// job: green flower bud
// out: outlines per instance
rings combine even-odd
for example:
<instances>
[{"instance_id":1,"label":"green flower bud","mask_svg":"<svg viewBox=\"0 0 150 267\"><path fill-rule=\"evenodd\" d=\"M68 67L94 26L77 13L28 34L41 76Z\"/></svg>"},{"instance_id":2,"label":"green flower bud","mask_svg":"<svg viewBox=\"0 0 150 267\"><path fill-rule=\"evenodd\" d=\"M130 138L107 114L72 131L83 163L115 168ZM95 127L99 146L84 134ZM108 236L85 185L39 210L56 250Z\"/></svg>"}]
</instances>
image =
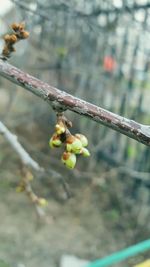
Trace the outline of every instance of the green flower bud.
<instances>
[{"instance_id":1,"label":"green flower bud","mask_svg":"<svg viewBox=\"0 0 150 267\"><path fill-rule=\"evenodd\" d=\"M80 152L82 148L82 144L80 140L74 136L72 135L71 135L67 138L66 143L66 149L68 152L72 152L76 154L80 154Z\"/></svg>"},{"instance_id":2,"label":"green flower bud","mask_svg":"<svg viewBox=\"0 0 150 267\"><path fill-rule=\"evenodd\" d=\"M66 129L65 128L64 124L61 122L60 122L56 124L55 129L56 133L59 135L60 135L65 132Z\"/></svg>"},{"instance_id":3,"label":"green flower bud","mask_svg":"<svg viewBox=\"0 0 150 267\"><path fill-rule=\"evenodd\" d=\"M60 136L56 135L58 134L54 134L51 138L49 142L49 146L52 148L56 147L60 147L62 143L60 139Z\"/></svg>"},{"instance_id":4,"label":"green flower bud","mask_svg":"<svg viewBox=\"0 0 150 267\"><path fill-rule=\"evenodd\" d=\"M90 155L90 154L89 150L83 147L81 153L84 157L89 157Z\"/></svg>"},{"instance_id":5,"label":"green flower bud","mask_svg":"<svg viewBox=\"0 0 150 267\"><path fill-rule=\"evenodd\" d=\"M80 153L81 147L82 149L82 144L80 140L76 139L72 144L72 152L77 153L77 154Z\"/></svg>"},{"instance_id":6,"label":"green flower bud","mask_svg":"<svg viewBox=\"0 0 150 267\"><path fill-rule=\"evenodd\" d=\"M72 144L66 144L66 148L67 152L71 152L72 148Z\"/></svg>"},{"instance_id":7,"label":"green flower bud","mask_svg":"<svg viewBox=\"0 0 150 267\"><path fill-rule=\"evenodd\" d=\"M25 191L25 186L23 185L19 185L18 187L17 185L16 192L19 193Z\"/></svg>"},{"instance_id":8,"label":"green flower bud","mask_svg":"<svg viewBox=\"0 0 150 267\"><path fill-rule=\"evenodd\" d=\"M61 159L62 161L66 166L67 167L71 169L73 169L75 167L76 161L76 155L70 152L64 152Z\"/></svg>"},{"instance_id":9,"label":"green flower bud","mask_svg":"<svg viewBox=\"0 0 150 267\"><path fill-rule=\"evenodd\" d=\"M38 198L37 202L38 204L39 205L43 207L47 206L48 204L47 200L44 198Z\"/></svg>"},{"instance_id":10,"label":"green flower bud","mask_svg":"<svg viewBox=\"0 0 150 267\"><path fill-rule=\"evenodd\" d=\"M88 145L88 141L87 137L81 134L75 134L75 135L81 142L83 147L86 147Z\"/></svg>"}]
</instances>

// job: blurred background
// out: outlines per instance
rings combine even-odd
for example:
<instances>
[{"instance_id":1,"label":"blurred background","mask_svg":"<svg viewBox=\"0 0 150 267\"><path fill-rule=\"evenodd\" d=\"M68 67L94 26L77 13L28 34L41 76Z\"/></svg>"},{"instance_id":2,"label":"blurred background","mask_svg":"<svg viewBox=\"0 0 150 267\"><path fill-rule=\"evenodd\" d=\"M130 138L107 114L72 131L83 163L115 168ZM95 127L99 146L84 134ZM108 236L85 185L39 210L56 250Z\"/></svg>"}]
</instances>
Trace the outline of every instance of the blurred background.
<instances>
[{"instance_id":1,"label":"blurred background","mask_svg":"<svg viewBox=\"0 0 150 267\"><path fill-rule=\"evenodd\" d=\"M49 138L53 134L56 118L54 111L43 101L35 96L5 79L0 77L0 119L10 130L18 136L18 140L36 161L48 171L49 175L34 174L35 178L32 183L35 192L49 201L44 221L37 217L34 207L29 201L25 195L16 193L16 187L21 179L20 170L20 160L4 138L0 135L0 258L12 266L21 267L49 266L54 267L60 266L61 257L66 254L73 255L83 259L92 260L105 256L125 247L149 238L150 230L150 148L139 143L110 129L71 112L67 111L65 116L73 122L72 133L80 132L88 137L89 141L90 158L80 158L75 169L71 171L65 168L60 161L60 149L51 150L48 145ZM16 46L17 50L9 61L13 65L58 88L97 105L143 124L150 124L150 2L146 0L52 0L35 1L27 0L1 0L0 21L0 49L4 44L3 39L4 34L10 32L10 24L14 22L26 21L26 29L30 32L30 38L26 41L19 42ZM149 257L147 252L115 266L129 267Z\"/></svg>"}]
</instances>

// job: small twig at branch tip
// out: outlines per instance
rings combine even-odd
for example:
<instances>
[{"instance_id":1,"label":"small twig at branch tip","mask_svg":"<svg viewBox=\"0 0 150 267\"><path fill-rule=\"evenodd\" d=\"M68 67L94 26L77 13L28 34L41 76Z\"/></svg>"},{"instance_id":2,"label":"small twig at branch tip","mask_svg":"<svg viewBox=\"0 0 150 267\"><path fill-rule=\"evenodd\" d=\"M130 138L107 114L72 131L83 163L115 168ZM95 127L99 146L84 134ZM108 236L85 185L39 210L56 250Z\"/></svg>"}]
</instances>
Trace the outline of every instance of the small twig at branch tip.
<instances>
[{"instance_id":1,"label":"small twig at branch tip","mask_svg":"<svg viewBox=\"0 0 150 267\"><path fill-rule=\"evenodd\" d=\"M0 58L3 60L7 60L11 55L11 53L16 51L15 46L14 48L15 43L21 40L25 39L29 37L29 32L25 31L25 23L23 22L21 23L13 23L11 26L12 31L13 29L13 33L11 34L6 34L3 39L4 39L5 43L2 53Z\"/></svg>"}]
</instances>

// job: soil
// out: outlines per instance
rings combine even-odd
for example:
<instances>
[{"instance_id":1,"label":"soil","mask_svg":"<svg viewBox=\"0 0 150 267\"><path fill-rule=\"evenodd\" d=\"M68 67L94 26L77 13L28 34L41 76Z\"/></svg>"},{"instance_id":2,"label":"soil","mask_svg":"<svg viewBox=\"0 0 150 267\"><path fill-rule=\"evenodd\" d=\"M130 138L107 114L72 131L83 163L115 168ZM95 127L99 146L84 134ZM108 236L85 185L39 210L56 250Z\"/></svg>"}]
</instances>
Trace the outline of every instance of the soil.
<instances>
[{"instance_id":1,"label":"soil","mask_svg":"<svg viewBox=\"0 0 150 267\"><path fill-rule=\"evenodd\" d=\"M0 192L0 212L1 216L0 223L0 258L12 266L23 267L23 266L34 267L38 266L47 267L58 267L62 255L67 254L78 256L79 258L93 260L99 257L103 257L127 246L127 243L131 241L127 240L126 232L119 227L119 220L121 220L117 212L110 210L105 210L101 202L100 191L99 189L99 197L97 191L87 183L85 184L74 188L74 195L70 200L59 201L50 197L48 206L46 210L46 216L42 219L38 218L34 208L23 193L19 194L15 192L15 185L8 189L7 186L2 185ZM116 266L134 266L125 264L115 265ZM0 177L4 181L5 177Z\"/></svg>"}]
</instances>

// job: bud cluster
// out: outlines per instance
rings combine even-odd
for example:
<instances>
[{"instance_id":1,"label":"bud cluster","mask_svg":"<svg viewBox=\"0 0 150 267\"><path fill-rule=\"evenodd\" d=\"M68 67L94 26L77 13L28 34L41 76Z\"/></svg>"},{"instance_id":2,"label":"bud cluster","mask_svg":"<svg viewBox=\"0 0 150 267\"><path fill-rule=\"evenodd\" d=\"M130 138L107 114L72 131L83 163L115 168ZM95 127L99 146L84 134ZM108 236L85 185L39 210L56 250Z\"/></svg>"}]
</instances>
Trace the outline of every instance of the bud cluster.
<instances>
[{"instance_id":1,"label":"bud cluster","mask_svg":"<svg viewBox=\"0 0 150 267\"><path fill-rule=\"evenodd\" d=\"M25 39L29 37L29 32L25 31L25 23L14 23L11 26L12 31L13 29L13 33L11 34L6 34L4 37L5 44L3 49L2 54L4 57L6 59L10 57L11 53L16 51L14 47L14 44L20 40Z\"/></svg>"},{"instance_id":2,"label":"bud cluster","mask_svg":"<svg viewBox=\"0 0 150 267\"><path fill-rule=\"evenodd\" d=\"M52 148L56 148L59 147L64 146L65 150L62 155L61 160L65 165L68 168L72 169L75 167L78 154L79 155L81 155L85 157L89 157L90 155L90 153L86 147L88 146L88 141L85 135L79 134L72 135L68 129L68 125L70 128L72 125L65 117L59 114L58 118L57 123L55 126L55 131L51 138L49 142L49 146Z\"/></svg>"},{"instance_id":3,"label":"bud cluster","mask_svg":"<svg viewBox=\"0 0 150 267\"><path fill-rule=\"evenodd\" d=\"M16 189L16 192L20 193L21 192L25 192L29 198L31 202L37 205L42 206L46 206L47 204L47 202L45 198L38 197L33 191L30 183L33 179L34 178L31 172L24 169L23 171L22 169L23 175L23 176L19 184Z\"/></svg>"}]
</instances>

